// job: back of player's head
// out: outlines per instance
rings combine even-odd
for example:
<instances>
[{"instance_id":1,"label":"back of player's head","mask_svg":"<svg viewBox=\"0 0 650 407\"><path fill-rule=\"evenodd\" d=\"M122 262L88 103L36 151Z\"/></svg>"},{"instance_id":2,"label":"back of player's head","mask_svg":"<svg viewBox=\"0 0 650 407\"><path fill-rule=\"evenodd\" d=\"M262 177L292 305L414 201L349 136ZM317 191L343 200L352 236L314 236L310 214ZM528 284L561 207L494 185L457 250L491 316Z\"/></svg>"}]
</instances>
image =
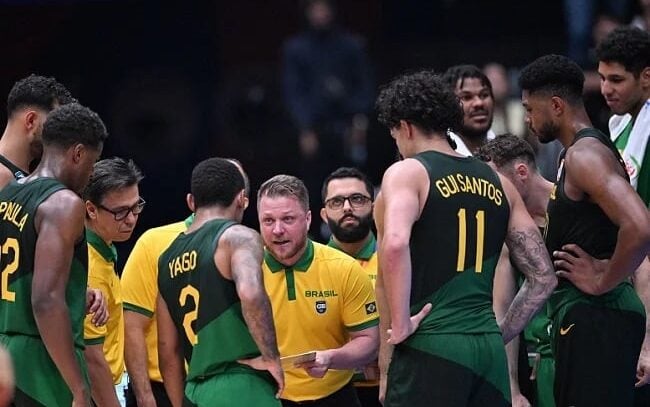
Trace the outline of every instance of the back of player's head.
<instances>
[{"instance_id":1,"label":"back of player's head","mask_svg":"<svg viewBox=\"0 0 650 407\"><path fill-rule=\"evenodd\" d=\"M67 148L75 144L81 144L96 149L100 148L105 140L108 136L107 131L100 117L94 112L88 108L76 103L71 103L56 108L49 114L43 126L42 137L44 147L53 146Z\"/></svg>"},{"instance_id":2,"label":"back of player's head","mask_svg":"<svg viewBox=\"0 0 650 407\"><path fill-rule=\"evenodd\" d=\"M196 208L208 206L214 206L227 207L231 205L236 197L245 187L244 177L237 166L229 159L214 157L205 160L196 165L192 172L191 181L191 190Z\"/></svg>"},{"instance_id":3,"label":"back of player's head","mask_svg":"<svg viewBox=\"0 0 650 407\"><path fill-rule=\"evenodd\" d=\"M48 112L52 110L57 105L64 105L76 101L65 87L54 78L50 77L44 77L33 74L16 82L13 86L7 98L7 114L9 118L17 111L28 106L37 107Z\"/></svg>"},{"instance_id":4,"label":"back of player's head","mask_svg":"<svg viewBox=\"0 0 650 407\"><path fill-rule=\"evenodd\" d=\"M243 166L239 160L235 158L227 158L227 160L235 164L241 172L244 179L244 188L245 196L248 197L250 193L250 181L248 175L244 169Z\"/></svg>"},{"instance_id":5,"label":"back of player's head","mask_svg":"<svg viewBox=\"0 0 650 407\"><path fill-rule=\"evenodd\" d=\"M585 79L584 74L580 67L570 59L564 56L551 54L540 57L525 67L521 72L519 80L520 88L532 94L543 94L549 96L556 96L561 98L571 104L576 104L582 101L583 88Z\"/></svg>"},{"instance_id":6,"label":"back of player's head","mask_svg":"<svg viewBox=\"0 0 650 407\"><path fill-rule=\"evenodd\" d=\"M531 168L536 169L535 154L531 145L521 137L507 133L498 136L481 146L478 150L476 155L485 162L492 162L500 169L507 165L517 161L523 161Z\"/></svg>"},{"instance_id":7,"label":"back of player's head","mask_svg":"<svg viewBox=\"0 0 650 407\"><path fill-rule=\"evenodd\" d=\"M115 157L101 160L96 163L93 168L93 172L83 194L84 198L96 204L101 204L104 197L107 193L136 185L143 179L142 173L132 160L126 160L122 158Z\"/></svg>"},{"instance_id":8,"label":"back of player's head","mask_svg":"<svg viewBox=\"0 0 650 407\"><path fill-rule=\"evenodd\" d=\"M369 196L372 198L374 197L374 189L372 184L366 175L362 172L356 168L350 167L340 167L328 175L323 183L321 192L323 203L327 197L328 188L329 184L332 180L348 178L352 178L357 179L364 183L364 185Z\"/></svg>"},{"instance_id":9,"label":"back of player's head","mask_svg":"<svg viewBox=\"0 0 650 407\"><path fill-rule=\"evenodd\" d=\"M279 197L287 197L296 199L305 211L309 210L309 193L303 181L294 176L281 174L273 177L263 183L258 190L257 198L258 206L262 197L276 198Z\"/></svg>"},{"instance_id":10,"label":"back of player's head","mask_svg":"<svg viewBox=\"0 0 650 407\"><path fill-rule=\"evenodd\" d=\"M650 67L650 32L633 27L619 27L611 32L599 45L596 50L598 60L608 63L615 62L621 64L627 71L632 72L637 79L643 69Z\"/></svg>"},{"instance_id":11,"label":"back of player's head","mask_svg":"<svg viewBox=\"0 0 650 407\"><path fill-rule=\"evenodd\" d=\"M427 70L402 75L394 79L387 85L382 88L376 102L376 107L379 121L390 129L397 127L402 119L416 126L426 134L439 133L446 134L447 129L457 129L462 122L463 114L460 102L455 94L442 80L439 75Z\"/></svg>"},{"instance_id":12,"label":"back of player's head","mask_svg":"<svg viewBox=\"0 0 650 407\"><path fill-rule=\"evenodd\" d=\"M446 70L442 77L443 81L448 84L451 89L455 90L457 86L462 88L465 79L473 78L479 80L483 86L487 87L492 95L492 85L490 81L483 71L475 65L464 64L462 65L456 65L451 67Z\"/></svg>"}]
</instances>

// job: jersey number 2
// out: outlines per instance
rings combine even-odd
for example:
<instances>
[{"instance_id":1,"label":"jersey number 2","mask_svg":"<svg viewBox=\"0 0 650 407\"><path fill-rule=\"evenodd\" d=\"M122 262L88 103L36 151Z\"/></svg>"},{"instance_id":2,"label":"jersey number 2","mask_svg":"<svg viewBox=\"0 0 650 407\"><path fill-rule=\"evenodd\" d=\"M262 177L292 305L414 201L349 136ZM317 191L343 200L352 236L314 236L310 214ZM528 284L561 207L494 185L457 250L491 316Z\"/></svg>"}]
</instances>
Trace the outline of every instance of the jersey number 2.
<instances>
[{"instance_id":1,"label":"jersey number 2","mask_svg":"<svg viewBox=\"0 0 650 407\"><path fill-rule=\"evenodd\" d=\"M1 299L10 302L15 302L15 292L9 291L9 276L15 272L18 268L19 256L20 250L18 240L14 238L7 238L4 244L1 245L0 258L8 254L10 250L13 251L14 256L12 261L5 266L0 273L1 275Z\"/></svg>"},{"instance_id":2,"label":"jersey number 2","mask_svg":"<svg viewBox=\"0 0 650 407\"><path fill-rule=\"evenodd\" d=\"M186 285L181 291L179 297L179 302L181 307L184 307L187 301L187 297L191 297L194 302L194 309L186 313L183 319L183 327L188 340L192 345L196 345L198 342L198 338L191 324L198 318L198 311L200 296L199 291L191 285Z\"/></svg>"},{"instance_id":3,"label":"jersey number 2","mask_svg":"<svg viewBox=\"0 0 650 407\"><path fill-rule=\"evenodd\" d=\"M466 246L467 228L466 211L465 207L458 210L458 225L459 229L458 238L458 247L457 272L461 272L465 270ZM476 220L476 237L475 270L476 273L482 273L485 221L485 215L483 210L478 210L475 216Z\"/></svg>"}]
</instances>

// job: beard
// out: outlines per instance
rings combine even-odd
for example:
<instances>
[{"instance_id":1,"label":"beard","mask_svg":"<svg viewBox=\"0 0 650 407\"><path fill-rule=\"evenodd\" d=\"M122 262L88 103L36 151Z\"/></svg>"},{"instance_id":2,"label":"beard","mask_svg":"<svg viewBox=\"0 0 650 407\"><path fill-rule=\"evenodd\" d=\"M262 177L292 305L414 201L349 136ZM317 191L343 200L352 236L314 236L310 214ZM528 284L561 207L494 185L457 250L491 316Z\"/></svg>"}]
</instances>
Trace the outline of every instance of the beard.
<instances>
[{"instance_id":1,"label":"beard","mask_svg":"<svg viewBox=\"0 0 650 407\"><path fill-rule=\"evenodd\" d=\"M460 134L464 137L471 139L479 139L485 137L490 129L492 125L493 120L491 117L490 120L481 128L466 126L465 124L461 125Z\"/></svg>"},{"instance_id":2,"label":"beard","mask_svg":"<svg viewBox=\"0 0 650 407\"><path fill-rule=\"evenodd\" d=\"M328 226L336 239L344 243L352 243L357 242L365 238L370 231L372 224L372 212L362 218L354 215L344 215L338 222L328 216L327 220ZM358 224L353 226L344 227L340 225L347 217L352 217L357 220Z\"/></svg>"},{"instance_id":3,"label":"beard","mask_svg":"<svg viewBox=\"0 0 650 407\"><path fill-rule=\"evenodd\" d=\"M553 141L557 138L557 134L559 133L559 128L551 122L548 122L541 125L539 131L535 132L540 142L544 144L549 143Z\"/></svg>"}]
</instances>

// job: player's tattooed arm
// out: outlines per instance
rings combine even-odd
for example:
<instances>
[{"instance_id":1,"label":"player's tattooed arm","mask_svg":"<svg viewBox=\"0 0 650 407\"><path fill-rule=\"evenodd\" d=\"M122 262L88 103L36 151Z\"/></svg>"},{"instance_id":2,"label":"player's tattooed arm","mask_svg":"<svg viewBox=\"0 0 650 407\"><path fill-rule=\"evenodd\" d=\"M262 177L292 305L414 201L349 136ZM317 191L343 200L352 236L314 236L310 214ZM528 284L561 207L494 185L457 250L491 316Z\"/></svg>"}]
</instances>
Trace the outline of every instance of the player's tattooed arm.
<instances>
[{"instance_id":1,"label":"player's tattooed arm","mask_svg":"<svg viewBox=\"0 0 650 407\"><path fill-rule=\"evenodd\" d=\"M525 281L515 296L502 320L498 321L505 343L520 333L535 313L541 308L556 286L557 280L551 259L536 224L527 211L522 199L513 184L506 178L499 175L510 209L510 217L505 241L510 253L511 264L524 275Z\"/></svg>"},{"instance_id":2,"label":"player's tattooed arm","mask_svg":"<svg viewBox=\"0 0 650 407\"><path fill-rule=\"evenodd\" d=\"M264 287L261 265L263 261L263 244L258 233L251 229L240 225L236 225L228 229L223 236L227 241L231 249L230 267L232 278L235 283L242 306L242 313L254 339L258 345L263 356L270 359L274 359L279 357L273 318L270 301Z\"/></svg>"},{"instance_id":3,"label":"player's tattooed arm","mask_svg":"<svg viewBox=\"0 0 650 407\"><path fill-rule=\"evenodd\" d=\"M269 371L276 381L278 387L276 398L280 397L284 389L284 374L281 366L270 300L265 290L261 265L263 260L263 243L258 233L251 229L241 225L236 225L227 229L220 240L225 241L229 250L229 264L227 268L232 279L235 283L238 295L241 301L242 313L251 334L261 353L261 357L243 360L239 360L239 363L247 364L255 369ZM215 262L219 264L218 252L215 256Z\"/></svg>"},{"instance_id":4,"label":"player's tattooed arm","mask_svg":"<svg viewBox=\"0 0 650 407\"><path fill-rule=\"evenodd\" d=\"M500 325L506 344L522 330L536 312L541 308L556 286L557 282L552 263L542 238L536 226L533 225L523 229L510 228L506 239L506 243L510 252L510 258L513 265L525 276L525 280L512 302Z\"/></svg>"}]
</instances>

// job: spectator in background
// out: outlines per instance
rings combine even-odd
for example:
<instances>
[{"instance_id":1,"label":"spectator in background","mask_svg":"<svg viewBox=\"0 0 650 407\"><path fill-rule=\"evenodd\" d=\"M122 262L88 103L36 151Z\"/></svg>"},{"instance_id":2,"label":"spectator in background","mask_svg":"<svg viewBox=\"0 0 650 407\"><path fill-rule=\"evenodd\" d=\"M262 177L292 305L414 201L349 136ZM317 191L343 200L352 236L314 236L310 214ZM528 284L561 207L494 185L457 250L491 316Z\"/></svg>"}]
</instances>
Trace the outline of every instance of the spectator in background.
<instances>
[{"instance_id":1,"label":"spectator in background","mask_svg":"<svg viewBox=\"0 0 650 407\"><path fill-rule=\"evenodd\" d=\"M510 79L505 67L498 62L493 62L486 65L483 69L484 74L485 74L492 86L492 91L494 102L494 109L491 130L496 134L510 133L521 137L526 134L525 116L525 112L519 98L514 98L510 85Z\"/></svg>"},{"instance_id":2,"label":"spectator in background","mask_svg":"<svg viewBox=\"0 0 650 407\"><path fill-rule=\"evenodd\" d=\"M372 106L373 84L370 77L368 60L362 42L339 27L335 23L335 8L330 0L306 0L304 9L308 27L305 31L289 39L283 48L283 82L285 101L290 115L299 132L300 162L300 172L310 192L316 196L320 189L320 184L327 174L338 167L347 164L362 166L366 160L365 138L368 121L366 114ZM319 217L314 217L311 229L313 235L318 236L320 225ZM311 210L316 214L320 208L315 199Z\"/></svg>"},{"instance_id":3,"label":"spectator in background","mask_svg":"<svg viewBox=\"0 0 650 407\"><path fill-rule=\"evenodd\" d=\"M568 44L567 55L583 68L587 67L589 60L589 49L591 45L592 28L594 24L594 17L599 10L615 18L620 21L624 21L630 5L630 0L564 0L564 8L565 26L567 30L567 37Z\"/></svg>"}]
</instances>

